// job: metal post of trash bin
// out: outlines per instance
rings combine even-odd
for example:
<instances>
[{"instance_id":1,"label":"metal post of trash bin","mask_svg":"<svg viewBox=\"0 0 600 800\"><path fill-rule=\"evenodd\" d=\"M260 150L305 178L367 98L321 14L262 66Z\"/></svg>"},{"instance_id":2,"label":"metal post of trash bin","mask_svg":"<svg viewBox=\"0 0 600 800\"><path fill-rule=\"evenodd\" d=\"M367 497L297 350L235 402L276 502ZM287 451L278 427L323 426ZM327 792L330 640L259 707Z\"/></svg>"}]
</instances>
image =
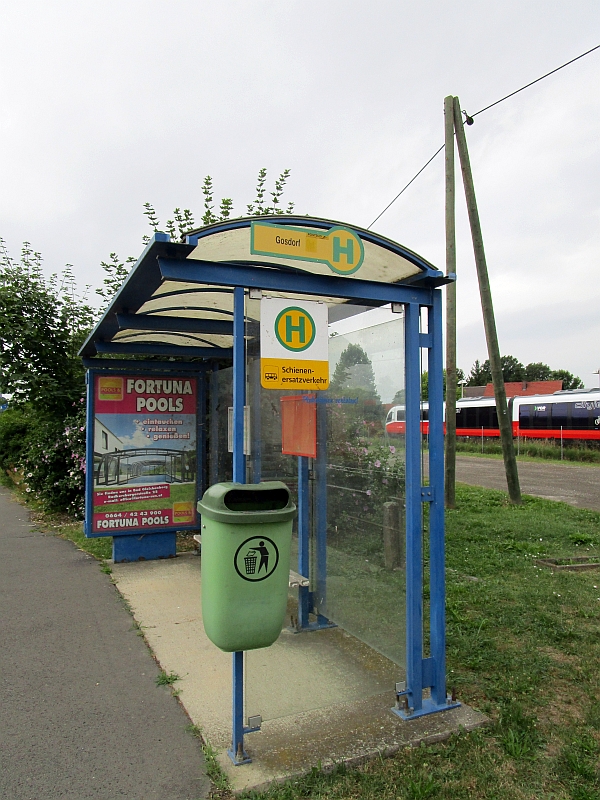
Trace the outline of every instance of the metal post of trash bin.
<instances>
[{"instance_id":1,"label":"metal post of trash bin","mask_svg":"<svg viewBox=\"0 0 600 800\"><path fill-rule=\"evenodd\" d=\"M308 456L298 456L298 573L303 576L309 576L309 473ZM308 628L309 622L309 586L298 586L298 629Z\"/></svg>"},{"instance_id":2,"label":"metal post of trash bin","mask_svg":"<svg viewBox=\"0 0 600 800\"><path fill-rule=\"evenodd\" d=\"M245 292L243 287L235 287L233 291L234 300L233 339L233 482L242 484L246 482L246 467L244 451L245 368L245 343L244 332L245 310ZM243 651L233 652L232 730L232 746L228 753L234 764L239 765L250 761L244 750L244 656Z\"/></svg>"}]
</instances>

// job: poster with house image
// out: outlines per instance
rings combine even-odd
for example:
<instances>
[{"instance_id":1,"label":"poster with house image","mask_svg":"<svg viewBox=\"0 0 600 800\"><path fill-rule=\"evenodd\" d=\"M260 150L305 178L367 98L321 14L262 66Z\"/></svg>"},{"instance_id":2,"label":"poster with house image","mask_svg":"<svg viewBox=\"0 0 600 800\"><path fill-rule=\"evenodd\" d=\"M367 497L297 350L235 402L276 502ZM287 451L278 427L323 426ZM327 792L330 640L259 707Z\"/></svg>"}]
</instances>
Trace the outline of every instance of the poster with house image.
<instances>
[{"instance_id":1,"label":"poster with house image","mask_svg":"<svg viewBox=\"0 0 600 800\"><path fill-rule=\"evenodd\" d=\"M94 454L92 484L93 504L92 532L113 535L149 531L197 528L197 462L196 439L197 411L197 379L192 377L121 375L96 375L94 379Z\"/></svg>"}]
</instances>

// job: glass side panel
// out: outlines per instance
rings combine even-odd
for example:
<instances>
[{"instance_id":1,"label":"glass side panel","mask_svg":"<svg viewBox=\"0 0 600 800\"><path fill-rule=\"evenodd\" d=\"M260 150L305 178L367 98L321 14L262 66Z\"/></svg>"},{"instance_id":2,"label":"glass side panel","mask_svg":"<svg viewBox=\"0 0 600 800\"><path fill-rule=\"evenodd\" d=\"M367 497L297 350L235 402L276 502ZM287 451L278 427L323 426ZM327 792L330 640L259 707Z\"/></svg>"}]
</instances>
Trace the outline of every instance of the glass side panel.
<instances>
[{"instance_id":1,"label":"glass side panel","mask_svg":"<svg viewBox=\"0 0 600 800\"><path fill-rule=\"evenodd\" d=\"M316 458L308 457L309 495L311 624L332 622L336 626L298 633L298 588L290 589L284 630L272 647L246 652L246 714L260 714L265 720L326 707L336 703L357 701L392 690L396 681L404 678L405 602L403 549L404 535L404 436L389 437L384 430L388 409L404 401L403 317L388 310L346 306L330 310L329 336L330 390L307 393L263 389L260 383L259 344L253 336L248 339L248 403L250 407L251 442L248 470L248 481L281 479L298 498L298 456L283 452L286 448L310 451L310 435L282 438L282 424L287 431L285 416L293 406L306 427L315 424ZM293 529L291 569L299 572L297 520ZM257 321L260 313L250 300L248 315Z\"/></svg>"},{"instance_id":2,"label":"glass side panel","mask_svg":"<svg viewBox=\"0 0 600 800\"><path fill-rule=\"evenodd\" d=\"M386 435L384 423L389 405L404 404L404 317L386 309L364 309L352 317L330 325L330 362L331 380L326 403L326 442L320 441L318 446L326 446L326 473L327 535L326 564L317 564L317 568L326 578L319 598L319 612L403 668L405 666L404 479L405 454L403 434Z\"/></svg>"}]
</instances>

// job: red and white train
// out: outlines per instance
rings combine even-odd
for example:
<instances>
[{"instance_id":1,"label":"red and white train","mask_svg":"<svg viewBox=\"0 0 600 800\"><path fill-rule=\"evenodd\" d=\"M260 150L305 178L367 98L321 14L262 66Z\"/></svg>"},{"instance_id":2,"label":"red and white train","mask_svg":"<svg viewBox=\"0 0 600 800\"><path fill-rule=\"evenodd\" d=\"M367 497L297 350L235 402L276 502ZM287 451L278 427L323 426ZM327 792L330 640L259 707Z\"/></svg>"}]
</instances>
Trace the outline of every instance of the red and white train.
<instances>
[{"instance_id":1,"label":"red and white train","mask_svg":"<svg viewBox=\"0 0 600 800\"><path fill-rule=\"evenodd\" d=\"M544 439L600 440L600 389L561 391L547 395L516 396L508 400L508 410L514 437ZM499 437L499 431L495 400L492 396L458 399L456 422L457 436ZM387 435L405 434L405 405L396 405L389 410L385 426ZM428 414L429 407L427 402L422 402L421 431L426 435L429 429Z\"/></svg>"}]
</instances>

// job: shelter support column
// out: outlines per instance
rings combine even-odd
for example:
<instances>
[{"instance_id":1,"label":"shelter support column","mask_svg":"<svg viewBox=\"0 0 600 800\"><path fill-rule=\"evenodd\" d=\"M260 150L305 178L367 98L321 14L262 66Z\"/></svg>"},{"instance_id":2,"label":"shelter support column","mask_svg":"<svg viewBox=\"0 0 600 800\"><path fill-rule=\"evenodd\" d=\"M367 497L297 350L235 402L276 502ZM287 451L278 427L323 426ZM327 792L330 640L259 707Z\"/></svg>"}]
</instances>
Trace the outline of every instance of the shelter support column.
<instances>
[{"instance_id":1,"label":"shelter support column","mask_svg":"<svg viewBox=\"0 0 600 800\"><path fill-rule=\"evenodd\" d=\"M426 306L428 323L426 334L420 332L421 305L409 302L405 307L406 419L406 597L407 677L404 708L396 712L406 720L447 709L459 704L447 701L445 677L445 618L444 541L444 457L443 412L442 332L441 292L434 289L431 305ZM421 407L420 348L428 349L429 421L429 485L424 485L421 467ZM424 502L429 504L430 578L430 656L424 658L423 615L423 560L422 539ZM423 698L424 689L431 689L431 698Z\"/></svg>"},{"instance_id":2,"label":"shelter support column","mask_svg":"<svg viewBox=\"0 0 600 800\"><path fill-rule=\"evenodd\" d=\"M209 473L208 484L212 485L218 481L219 450L218 433L218 420L217 416L219 383L218 372L218 364L213 363L212 368L209 374L209 418L210 422L209 435L210 446L209 459Z\"/></svg>"},{"instance_id":3,"label":"shelter support column","mask_svg":"<svg viewBox=\"0 0 600 800\"><path fill-rule=\"evenodd\" d=\"M244 325L245 319L245 291L243 287L234 287L234 298L233 345L233 482L246 484L246 461L244 453L244 415L246 382ZM228 753L234 764L239 765L250 762L250 760L244 749L244 733L248 732L244 727L244 653L240 651L232 653L232 745Z\"/></svg>"},{"instance_id":4,"label":"shelter support column","mask_svg":"<svg viewBox=\"0 0 600 800\"><path fill-rule=\"evenodd\" d=\"M428 499L430 505L429 522L430 610L430 654L431 666L429 678L431 690L431 711L439 710L456 704L448 703L446 693L445 636L445 534L444 469L443 394L442 333L442 296L439 290L433 292L433 304L428 310L429 317L428 334L429 418L429 483L430 495Z\"/></svg>"},{"instance_id":5,"label":"shelter support column","mask_svg":"<svg viewBox=\"0 0 600 800\"><path fill-rule=\"evenodd\" d=\"M405 387L406 409L406 595L406 662L408 711L420 712L422 708L423 680L422 670L423 652L423 609L422 590L423 578L422 555L422 497L420 451L421 451L419 327L420 307L416 302L405 305L405 362L406 366Z\"/></svg>"}]
</instances>

